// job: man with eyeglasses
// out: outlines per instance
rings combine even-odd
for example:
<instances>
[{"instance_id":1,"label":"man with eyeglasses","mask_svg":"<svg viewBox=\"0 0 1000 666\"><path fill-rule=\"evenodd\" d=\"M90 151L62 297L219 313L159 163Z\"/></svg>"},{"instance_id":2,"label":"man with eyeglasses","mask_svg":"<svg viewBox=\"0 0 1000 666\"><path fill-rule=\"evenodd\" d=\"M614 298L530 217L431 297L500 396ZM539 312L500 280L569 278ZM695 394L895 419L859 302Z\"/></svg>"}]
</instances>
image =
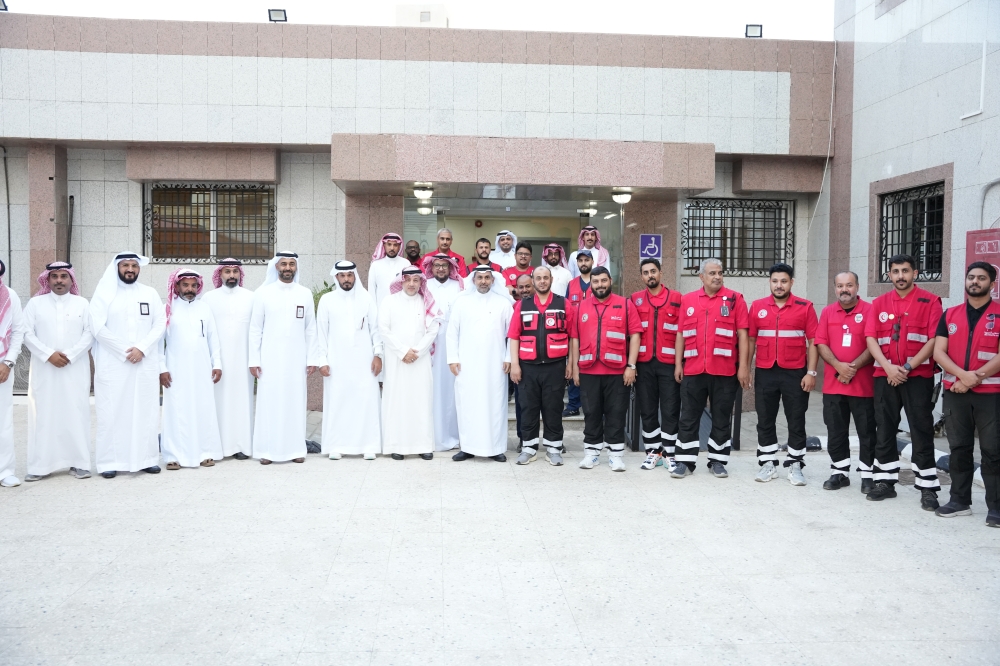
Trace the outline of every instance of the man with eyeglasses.
<instances>
[{"instance_id":1,"label":"man with eyeglasses","mask_svg":"<svg viewBox=\"0 0 1000 666\"><path fill-rule=\"evenodd\" d=\"M896 437L900 422L900 409L905 410L912 442L911 466L915 475L915 485L921 492L921 508L932 512L939 508L937 493L940 489L937 475L933 436L933 412L934 365L931 359L935 346L934 333L942 314L941 298L913 284L917 275L916 260L910 255L898 254L889 259L889 277L895 289L873 300L873 316L869 318L865 330L868 348L875 360L874 385L877 431L873 468L874 489L866 495L867 500L878 501L898 496L893 486L898 481L899 459Z\"/></svg>"},{"instance_id":2,"label":"man with eyeglasses","mask_svg":"<svg viewBox=\"0 0 1000 666\"><path fill-rule=\"evenodd\" d=\"M997 435L997 409L1000 396L1000 341L1000 303L992 300L991 295L997 276L997 269L988 262L978 261L969 265L965 280L966 302L948 309L937 326L934 358L944 370L944 407L950 452L950 470L952 481L950 501L935 512L938 517L951 517L971 515L975 436L978 432L982 459L981 472L986 489L987 527L1000 527L1000 448Z\"/></svg>"},{"instance_id":3,"label":"man with eyeglasses","mask_svg":"<svg viewBox=\"0 0 1000 666\"><path fill-rule=\"evenodd\" d=\"M522 241L517 244L515 251L515 265L503 269L502 273L506 281L507 287L516 298L517 279L524 275L530 276L532 272L531 262L533 251L532 247L529 243Z\"/></svg>"}]
</instances>

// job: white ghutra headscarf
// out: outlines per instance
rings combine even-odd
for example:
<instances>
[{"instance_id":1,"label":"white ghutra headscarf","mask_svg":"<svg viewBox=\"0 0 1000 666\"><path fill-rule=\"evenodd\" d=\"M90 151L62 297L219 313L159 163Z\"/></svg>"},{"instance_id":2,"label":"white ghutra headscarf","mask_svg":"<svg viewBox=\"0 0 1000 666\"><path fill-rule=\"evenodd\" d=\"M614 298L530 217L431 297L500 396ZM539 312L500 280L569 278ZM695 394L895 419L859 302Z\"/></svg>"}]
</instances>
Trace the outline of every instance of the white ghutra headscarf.
<instances>
[{"instance_id":1,"label":"white ghutra headscarf","mask_svg":"<svg viewBox=\"0 0 1000 666\"><path fill-rule=\"evenodd\" d=\"M105 271L95 290L90 303L90 310L93 329L95 334L103 328L107 321L110 304L116 296L121 282L118 271L118 267L121 262L128 260L137 261L140 267L148 265L148 258L134 253L124 252L116 255Z\"/></svg>"},{"instance_id":2,"label":"white ghutra headscarf","mask_svg":"<svg viewBox=\"0 0 1000 666\"><path fill-rule=\"evenodd\" d=\"M292 281L297 284L300 283L300 277L302 270L302 264L297 253L288 251L276 252L272 259L268 261L265 279L262 287L279 281L279 276L277 268L277 263L283 258L294 258L296 261L296 272Z\"/></svg>"},{"instance_id":3,"label":"white ghutra headscarf","mask_svg":"<svg viewBox=\"0 0 1000 666\"><path fill-rule=\"evenodd\" d=\"M370 294L364 287L355 263L350 261L337 261L329 273L334 277L331 294L334 306L340 311L347 315L338 322L343 326L349 326L354 330L359 330L363 327L365 319L369 312L371 301ZM355 282L353 288L349 291L342 290L336 278L338 273L351 272L355 275Z\"/></svg>"}]
</instances>

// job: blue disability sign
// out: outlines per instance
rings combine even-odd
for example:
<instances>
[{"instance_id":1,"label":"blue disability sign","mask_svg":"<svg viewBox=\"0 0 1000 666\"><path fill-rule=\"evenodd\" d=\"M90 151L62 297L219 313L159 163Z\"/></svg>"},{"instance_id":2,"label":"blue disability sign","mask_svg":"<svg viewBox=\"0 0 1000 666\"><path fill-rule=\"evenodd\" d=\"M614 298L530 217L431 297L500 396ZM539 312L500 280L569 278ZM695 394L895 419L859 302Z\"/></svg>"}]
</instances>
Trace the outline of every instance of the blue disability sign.
<instances>
[{"instance_id":1,"label":"blue disability sign","mask_svg":"<svg viewBox=\"0 0 1000 666\"><path fill-rule=\"evenodd\" d=\"M658 234L640 234L640 259L651 258L662 259L662 235Z\"/></svg>"}]
</instances>

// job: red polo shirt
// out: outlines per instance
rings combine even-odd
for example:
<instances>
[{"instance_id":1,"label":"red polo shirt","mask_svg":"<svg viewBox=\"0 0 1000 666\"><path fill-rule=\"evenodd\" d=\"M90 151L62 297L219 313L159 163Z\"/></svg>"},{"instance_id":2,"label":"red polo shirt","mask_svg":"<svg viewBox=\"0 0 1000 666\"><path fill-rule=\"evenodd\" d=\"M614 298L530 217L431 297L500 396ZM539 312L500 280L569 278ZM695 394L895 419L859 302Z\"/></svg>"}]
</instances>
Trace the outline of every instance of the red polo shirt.
<instances>
[{"instance_id":1,"label":"red polo shirt","mask_svg":"<svg viewBox=\"0 0 1000 666\"><path fill-rule=\"evenodd\" d=\"M516 282L519 277L523 275L532 275L533 267L529 266L527 269L523 270L518 269L516 264L501 271L506 281L507 287L516 287Z\"/></svg>"},{"instance_id":2,"label":"red polo shirt","mask_svg":"<svg viewBox=\"0 0 1000 666\"><path fill-rule=\"evenodd\" d=\"M874 299L872 303L873 312L866 322L865 335L875 339L889 362L895 365L902 365L911 360L927 342L934 337L938 323L943 313L941 298L919 287L914 287L905 298L901 298L895 289ZM933 377L935 365L931 357L920 365L915 367L907 374L911 377ZM874 377L888 376L881 366L876 365Z\"/></svg>"},{"instance_id":3,"label":"red polo shirt","mask_svg":"<svg viewBox=\"0 0 1000 666\"><path fill-rule=\"evenodd\" d=\"M872 316L872 304L859 299L857 305L849 312L845 311L839 302L832 303L822 310L814 343L826 345L838 361L849 363L858 358L867 348L865 330L868 321ZM855 377L846 385L838 380L836 369L828 365L824 373L823 393L862 397L874 397L874 363L857 370Z\"/></svg>"}]
</instances>

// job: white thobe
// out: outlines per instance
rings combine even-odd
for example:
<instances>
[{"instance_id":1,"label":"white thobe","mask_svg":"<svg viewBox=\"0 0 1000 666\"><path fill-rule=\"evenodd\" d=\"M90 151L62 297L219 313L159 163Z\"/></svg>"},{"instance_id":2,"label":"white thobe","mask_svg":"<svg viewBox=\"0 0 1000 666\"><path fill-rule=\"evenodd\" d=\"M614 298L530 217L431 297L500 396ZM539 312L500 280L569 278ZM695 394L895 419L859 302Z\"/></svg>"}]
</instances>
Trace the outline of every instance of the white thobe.
<instances>
[{"instance_id":1,"label":"white thobe","mask_svg":"<svg viewBox=\"0 0 1000 666\"><path fill-rule=\"evenodd\" d=\"M320 300L317 312L318 342L322 358L319 364L329 366L330 376L324 378L322 440L323 453L361 454L381 452L380 391L377 377L372 374L371 367L375 355L382 355L382 342L378 330L377 309L373 298L368 299L367 314L359 327L352 306L353 296L338 289L323 296Z\"/></svg>"},{"instance_id":2,"label":"white thobe","mask_svg":"<svg viewBox=\"0 0 1000 666\"><path fill-rule=\"evenodd\" d=\"M448 316L453 303L464 293L455 280L450 279L442 283L435 278L427 282L436 303L442 314L442 321L435 340L435 351L432 361L433 389L433 408L435 435L435 451L446 451L459 447L459 435L455 396L455 376L451 373L447 361L447 342Z\"/></svg>"},{"instance_id":3,"label":"white thobe","mask_svg":"<svg viewBox=\"0 0 1000 666\"><path fill-rule=\"evenodd\" d=\"M503 270L516 264L515 253L516 249L513 245L510 251L505 253L499 247L490 252L489 259L492 263L498 264Z\"/></svg>"},{"instance_id":4,"label":"white thobe","mask_svg":"<svg viewBox=\"0 0 1000 666\"><path fill-rule=\"evenodd\" d=\"M210 307L200 299L189 301L175 296L172 304L170 321L164 336L164 352L161 357L161 372L170 372L171 386L163 389L163 420L161 448L164 462L177 462L183 467L196 467L206 459L220 460L224 457L220 435L212 376L212 369L224 370L214 318Z\"/></svg>"},{"instance_id":5,"label":"white thobe","mask_svg":"<svg viewBox=\"0 0 1000 666\"><path fill-rule=\"evenodd\" d=\"M27 474L43 476L72 466L85 471L91 468L90 440L91 428L90 393L91 379L89 350L93 341L87 299L68 293L59 296L51 292L30 299L24 311L26 329L24 341L31 353L28 405ZM71 362L60 369L47 361L57 350L67 356Z\"/></svg>"},{"instance_id":6,"label":"white thobe","mask_svg":"<svg viewBox=\"0 0 1000 666\"><path fill-rule=\"evenodd\" d=\"M385 257L371 263L369 268L367 289L370 295L374 300L377 309L381 304L382 300L389 296L389 287L394 278L405 268L411 265L409 260L400 254L393 258Z\"/></svg>"},{"instance_id":7,"label":"white thobe","mask_svg":"<svg viewBox=\"0 0 1000 666\"><path fill-rule=\"evenodd\" d=\"M507 342L507 332L514 309L506 299L491 292L482 294L477 291L462 296L453 304L448 331L448 363L462 364L455 383L455 393L462 451L477 456L495 456L507 451L508 415L507 378L502 366L510 360Z\"/></svg>"},{"instance_id":8,"label":"white thobe","mask_svg":"<svg viewBox=\"0 0 1000 666\"><path fill-rule=\"evenodd\" d=\"M552 277L552 281L550 289L552 293L565 297L569 284L573 277L569 269L565 268L560 265L553 266L546 263L545 266L550 269Z\"/></svg>"},{"instance_id":9,"label":"white thobe","mask_svg":"<svg viewBox=\"0 0 1000 666\"><path fill-rule=\"evenodd\" d=\"M430 453L434 451L433 388L432 367L430 350L440 327L439 320L426 325L423 298L419 293L411 297L402 291L388 297L379 309L379 331L385 349L382 412L383 453L410 454ZM409 365L401 360L411 348L417 352L418 359Z\"/></svg>"},{"instance_id":10,"label":"white thobe","mask_svg":"<svg viewBox=\"0 0 1000 666\"><path fill-rule=\"evenodd\" d=\"M253 457L277 461L286 461L306 456L307 366L318 366L319 357L316 341L316 327L312 292L308 288L292 283L275 282L262 287L255 292L249 332L249 367L261 367L261 375L257 382L257 397L253 436Z\"/></svg>"},{"instance_id":11,"label":"white thobe","mask_svg":"<svg viewBox=\"0 0 1000 666\"><path fill-rule=\"evenodd\" d=\"M222 378L214 387L216 411L224 456L230 456L238 452L251 456L252 452L253 401L254 379L249 370L248 349L249 325L253 304L253 291L238 286L233 288L222 286L203 295L202 300L210 307L215 320L224 371Z\"/></svg>"},{"instance_id":12,"label":"white thobe","mask_svg":"<svg viewBox=\"0 0 1000 666\"><path fill-rule=\"evenodd\" d=\"M15 459L13 417L13 401L14 369L11 368L8 379L0 385L0 480L15 474ZM21 350L26 327L21 306L20 300L14 290L9 288L12 321L11 342L6 354L0 356L0 362L7 360L16 362Z\"/></svg>"},{"instance_id":13,"label":"white thobe","mask_svg":"<svg viewBox=\"0 0 1000 666\"><path fill-rule=\"evenodd\" d=\"M579 251L574 251L569 256L567 261L569 270L574 278L580 275L576 259ZM607 259L603 264L598 262L599 251L596 247L591 249L594 261L593 268L600 266L610 269L610 252Z\"/></svg>"},{"instance_id":14,"label":"white thobe","mask_svg":"<svg viewBox=\"0 0 1000 666\"><path fill-rule=\"evenodd\" d=\"M119 282L116 295L108 306L107 320L102 328L93 331L96 342L94 346L95 368L94 386L97 429L95 445L97 472L120 471L134 472L159 464L158 434L160 421L159 382L160 363L158 346L165 329L165 314L163 304L154 288L136 283L129 285ZM139 349L145 356L135 365L126 359L126 350L132 347Z\"/></svg>"}]
</instances>

